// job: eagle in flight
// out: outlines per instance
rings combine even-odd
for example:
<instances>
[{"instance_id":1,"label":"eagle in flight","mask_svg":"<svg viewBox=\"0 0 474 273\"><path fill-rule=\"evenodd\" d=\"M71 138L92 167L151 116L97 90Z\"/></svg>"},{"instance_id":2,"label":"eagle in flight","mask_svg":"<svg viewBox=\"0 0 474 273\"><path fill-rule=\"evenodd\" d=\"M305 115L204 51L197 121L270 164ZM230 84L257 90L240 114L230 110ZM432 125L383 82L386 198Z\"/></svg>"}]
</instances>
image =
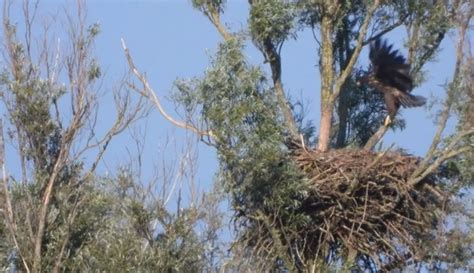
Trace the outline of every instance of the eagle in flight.
<instances>
[{"instance_id":1,"label":"eagle in flight","mask_svg":"<svg viewBox=\"0 0 474 273\"><path fill-rule=\"evenodd\" d=\"M371 43L369 57L371 61L372 67L369 73L361 78L358 82L360 84L366 84L376 89L384 95L384 100L388 111L388 115L385 120L384 125L387 126L391 124L400 106L409 107L418 107L424 105L427 100L423 97L410 94L413 87L413 80L410 74L410 65L406 63L406 59L400 54L398 50L392 50L393 45L389 45L384 41L378 39Z\"/></svg>"}]
</instances>

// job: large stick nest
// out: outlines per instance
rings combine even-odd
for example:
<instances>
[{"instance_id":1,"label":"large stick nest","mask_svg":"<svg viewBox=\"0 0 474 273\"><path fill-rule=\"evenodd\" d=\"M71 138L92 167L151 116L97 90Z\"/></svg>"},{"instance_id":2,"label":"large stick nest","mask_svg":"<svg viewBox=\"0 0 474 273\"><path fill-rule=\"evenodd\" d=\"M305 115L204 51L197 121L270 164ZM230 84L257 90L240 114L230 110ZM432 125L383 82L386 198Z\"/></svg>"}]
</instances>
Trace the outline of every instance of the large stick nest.
<instances>
[{"instance_id":1,"label":"large stick nest","mask_svg":"<svg viewBox=\"0 0 474 273\"><path fill-rule=\"evenodd\" d=\"M305 251L318 252L305 254L327 257L332 252L344 253L353 259L368 258L380 268L384 265L400 266L408 260L416 261L424 256L423 248L420 244L420 239L429 237L438 224L439 213L444 207L446 193L438 186L438 174L432 175L413 185L408 182L419 164L420 158L396 152L377 153L361 150L334 150L323 153L316 150L309 151L297 145L292 145L291 152L293 158L306 175L310 190L308 197L303 202L301 212L310 215L312 227L305 231L306 235L313 237L314 245Z\"/></svg>"}]
</instances>

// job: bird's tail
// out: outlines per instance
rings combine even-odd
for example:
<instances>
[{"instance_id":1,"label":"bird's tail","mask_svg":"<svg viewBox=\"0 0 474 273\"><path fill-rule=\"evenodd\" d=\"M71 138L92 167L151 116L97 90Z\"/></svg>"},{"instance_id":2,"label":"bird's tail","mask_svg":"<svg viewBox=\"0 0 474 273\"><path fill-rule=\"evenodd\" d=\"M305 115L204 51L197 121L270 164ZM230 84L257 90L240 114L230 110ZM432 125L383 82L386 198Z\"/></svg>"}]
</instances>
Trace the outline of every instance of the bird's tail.
<instances>
[{"instance_id":1,"label":"bird's tail","mask_svg":"<svg viewBox=\"0 0 474 273\"><path fill-rule=\"evenodd\" d=\"M403 94L403 95L399 97L399 101L401 105L408 108L411 107L418 107L423 105L426 103L426 99L425 98L421 96L417 96L406 93Z\"/></svg>"}]
</instances>

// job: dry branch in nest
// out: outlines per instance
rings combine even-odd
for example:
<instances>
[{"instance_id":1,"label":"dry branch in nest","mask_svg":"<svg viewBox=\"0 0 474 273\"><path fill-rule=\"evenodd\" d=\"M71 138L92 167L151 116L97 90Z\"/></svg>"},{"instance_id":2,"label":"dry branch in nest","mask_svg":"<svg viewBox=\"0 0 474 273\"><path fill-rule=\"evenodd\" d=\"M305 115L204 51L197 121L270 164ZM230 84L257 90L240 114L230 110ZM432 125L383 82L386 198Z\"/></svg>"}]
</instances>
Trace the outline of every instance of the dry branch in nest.
<instances>
[{"instance_id":1,"label":"dry branch in nest","mask_svg":"<svg viewBox=\"0 0 474 273\"><path fill-rule=\"evenodd\" d=\"M439 174L428 176L414 186L408 186L407 182L419 164L420 158L396 152L375 153L363 150L335 150L323 153L316 150L309 151L293 143L290 148L291 154L301 170L306 174L310 191L301 208L301 212L311 216L311 226L304 231L306 237L316 238L313 246L305 247L305 251L320 253L305 253L312 256L327 257L336 251L353 258L369 258L381 268L385 266L401 266L410 258L413 262L425 256L418 240L431 235L437 224L448 194L438 186Z\"/></svg>"}]
</instances>

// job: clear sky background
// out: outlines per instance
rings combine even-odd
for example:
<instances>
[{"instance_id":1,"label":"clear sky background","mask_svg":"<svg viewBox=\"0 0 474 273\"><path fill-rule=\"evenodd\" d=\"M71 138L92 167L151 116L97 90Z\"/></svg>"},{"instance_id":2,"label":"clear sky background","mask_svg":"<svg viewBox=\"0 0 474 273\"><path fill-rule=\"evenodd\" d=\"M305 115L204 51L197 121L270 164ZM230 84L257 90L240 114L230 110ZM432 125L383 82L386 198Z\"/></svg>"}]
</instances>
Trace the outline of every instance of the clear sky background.
<instances>
[{"instance_id":1,"label":"clear sky background","mask_svg":"<svg viewBox=\"0 0 474 273\"><path fill-rule=\"evenodd\" d=\"M103 89L111 88L128 69L120 41L124 38L138 68L147 74L149 82L163 102L163 106L171 114L177 117L175 110L176 106L168 99L173 89L173 83L176 79L202 76L209 63L209 57L213 55L221 38L213 26L204 15L193 9L190 1L182 0L92 0L87 1L88 21L92 23L98 22L101 27L101 32L96 42L96 55L105 75ZM282 54L284 88L290 96L308 102L309 117L319 126L319 88L320 84L317 54L318 47L310 30L298 32L298 39L289 41L284 44ZM143 157L145 178L156 171L156 162L163 159L170 165L175 164L177 159L176 152L181 153L184 149L179 140L184 140L188 133L171 125L154 109L149 118L140 124L142 129L147 128L146 145ZM436 130L433 121L433 113L422 108L404 109L401 113L406 119L406 130L388 133L383 140L386 146L394 144L418 155L424 155ZM417 95L443 97L444 91L441 85L451 78L455 59L452 36L448 36L441 46L442 51L437 62L428 64L425 68L428 72L426 83L412 92ZM197 171L197 181L200 185L201 190L209 190L218 166L214 149L201 143L197 145L199 156ZM114 140L105 158L106 165L102 164L99 170L99 175L114 171L115 167L125 163L128 154L127 149L133 151L135 146L127 134ZM247 0L229 0L222 19L232 32L245 30L247 25L248 5ZM39 14L56 14L66 6L74 9L74 1L42 0ZM114 104L112 100L102 99L100 105L101 111L100 124L107 127L111 122L109 112L113 112ZM405 28L399 28L385 37L406 55L406 50L403 46L405 34ZM262 65L268 73L268 64L263 64L261 55L252 44L248 43L246 53L250 63ZM18 10L21 6L15 5L12 11L13 21L21 21ZM167 149L162 149L166 140L177 138L177 144ZM358 64L367 66L367 48L359 59Z\"/></svg>"}]
</instances>

